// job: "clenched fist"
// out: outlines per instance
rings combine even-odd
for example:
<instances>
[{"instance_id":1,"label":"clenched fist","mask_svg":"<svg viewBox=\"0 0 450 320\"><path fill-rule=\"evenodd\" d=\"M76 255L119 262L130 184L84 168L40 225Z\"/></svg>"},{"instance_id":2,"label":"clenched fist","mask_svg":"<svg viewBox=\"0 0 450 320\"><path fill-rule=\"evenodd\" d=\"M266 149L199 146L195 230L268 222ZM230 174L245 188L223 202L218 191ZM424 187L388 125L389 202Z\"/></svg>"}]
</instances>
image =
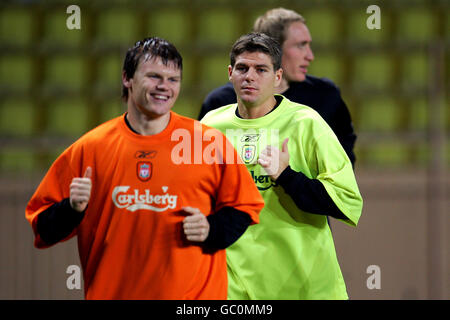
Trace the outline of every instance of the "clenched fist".
<instances>
[{"instance_id":1,"label":"clenched fist","mask_svg":"<svg viewBox=\"0 0 450 320\"><path fill-rule=\"evenodd\" d=\"M185 207L181 208L190 215L186 217L183 221L183 228L187 239L191 241L198 242L204 242L208 236L210 227L207 219L205 215L201 213L199 209L190 207Z\"/></svg>"},{"instance_id":2,"label":"clenched fist","mask_svg":"<svg viewBox=\"0 0 450 320\"><path fill-rule=\"evenodd\" d=\"M81 178L73 178L73 179L70 185L70 204L73 209L79 212L83 212L86 208L90 199L92 183L91 181L92 171L91 167L87 167L83 177Z\"/></svg>"}]
</instances>

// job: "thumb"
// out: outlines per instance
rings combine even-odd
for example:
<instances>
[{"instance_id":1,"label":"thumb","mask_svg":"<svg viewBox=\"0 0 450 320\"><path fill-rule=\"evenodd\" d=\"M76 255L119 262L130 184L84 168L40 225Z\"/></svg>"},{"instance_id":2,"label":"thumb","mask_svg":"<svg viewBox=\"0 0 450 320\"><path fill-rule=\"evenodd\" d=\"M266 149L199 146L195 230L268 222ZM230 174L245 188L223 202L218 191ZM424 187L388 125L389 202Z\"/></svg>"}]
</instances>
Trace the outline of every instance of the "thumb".
<instances>
[{"instance_id":1,"label":"thumb","mask_svg":"<svg viewBox=\"0 0 450 320\"><path fill-rule=\"evenodd\" d=\"M83 177L86 178L91 178L92 174L92 169L89 165L86 170Z\"/></svg>"},{"instance_id":2,"label":"thumb","mask_svg":"<svg viewBox=\"0 0 450 320\"><path fill-rule=\"evenodd\" d=\"M199 210L197 208L189 207L182 207L182 210L190 215L193 215L199 213Z\"/></svg>"},{"instance_id":3,"label":"thumb","mask_svg":"<svg viewBox=\"0 0 450 320\"><path fill-rule=\"evenodd\" d=\"M289 138L287 138L283 141L282 150L283 153L288 152L288 142Z\"/></svg>"}]
</instances>

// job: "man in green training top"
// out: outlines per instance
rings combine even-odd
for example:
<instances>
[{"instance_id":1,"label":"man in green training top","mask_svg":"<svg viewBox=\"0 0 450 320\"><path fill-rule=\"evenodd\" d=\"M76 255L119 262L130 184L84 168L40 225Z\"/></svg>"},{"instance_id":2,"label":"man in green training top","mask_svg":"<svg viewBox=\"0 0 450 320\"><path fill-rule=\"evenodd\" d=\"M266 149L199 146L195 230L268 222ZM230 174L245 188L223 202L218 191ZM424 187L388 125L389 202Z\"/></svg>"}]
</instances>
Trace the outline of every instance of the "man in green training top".
<instances>
[{"instance_id":1,"label":"man in green training top","mask_svg":"<svg viewBox=\"0 0 450 320\"><path fill-rule=\"evenodd\" d=\"M326 216L331 216L355 227L362 212L362 202L350 160L331 129L316 111L306 106L292 102L281 95L274 94L274 89L282 79L280 46L274 39L261 33L252 33L243 36L236 41L230 53L231 64L228 68L229 77L237 96L237 103L222 107L207 113L201 121L224 132L240 154L252 176L265 201L265 207L260 214L260 224L251 226L237 242L227 249L228 281L228 299L349 299L338 262L332 236Z\"/></svg>"}]
</instances>

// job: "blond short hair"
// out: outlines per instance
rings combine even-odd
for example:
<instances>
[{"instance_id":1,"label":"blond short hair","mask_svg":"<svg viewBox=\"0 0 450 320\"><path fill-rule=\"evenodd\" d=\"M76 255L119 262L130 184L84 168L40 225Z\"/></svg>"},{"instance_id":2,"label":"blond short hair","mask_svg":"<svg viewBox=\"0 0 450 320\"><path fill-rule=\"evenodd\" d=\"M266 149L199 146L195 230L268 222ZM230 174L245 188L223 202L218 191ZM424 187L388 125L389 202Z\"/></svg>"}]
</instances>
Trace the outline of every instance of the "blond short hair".
<instances>
[{"instance_id":1,"label":"blond short hair","mask_svg":"<svg viewBox=\"0 0 450 320\"><path fill-rule=\"evenodd\" d=\"M257 18L254 24L253 31L256 32L264 33L272 37L278 41L280 45L283 45L285 38L285 32L292 22L298 22L307 23L304 17L296 12L295 11L283 8L276 8L268 11L264 14Z\"/></svg>"}]
</instances>

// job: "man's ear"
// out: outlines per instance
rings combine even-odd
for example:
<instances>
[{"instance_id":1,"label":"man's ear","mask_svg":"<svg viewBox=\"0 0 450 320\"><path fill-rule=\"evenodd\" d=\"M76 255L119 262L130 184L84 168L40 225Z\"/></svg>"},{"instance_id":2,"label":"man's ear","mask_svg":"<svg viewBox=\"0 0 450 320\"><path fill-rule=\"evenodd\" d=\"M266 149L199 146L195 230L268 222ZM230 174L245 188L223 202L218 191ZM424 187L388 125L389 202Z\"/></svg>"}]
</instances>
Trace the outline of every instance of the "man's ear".
<instances>
[{"instance_id":1,"label":"man's ear","mask_svg":"<svg viewBox=\"0 0 450 320\"><path fill-rule=\"evenodd\" d=\"M228 75L230 82L231 80L232 71L233 69L231 65L230 64L228 67Z\"/></svg>"},{"instance_id":2,"label":"man's ear","mask_svg":"<svg viewBox=\"0 0 450 320\"><path fill-rule=\"evenodd\" d=\"M283 69L281 68L280 68L276 71L275 72L275 87L278 87L281 83L283 73Z\"/></svg>"},{"instance_id":3,"label":"man's ear","mask_svg":"<svg viewBox=\"0 0 450 320\"><path fill-rule=\"evenodd\" d=\"M124 70L122 73L122 82L124 86L124 87L129 88L131 88L132 84L132 78L128 79L126 75L126 73Z\"/></svg>"}]
</instances>

